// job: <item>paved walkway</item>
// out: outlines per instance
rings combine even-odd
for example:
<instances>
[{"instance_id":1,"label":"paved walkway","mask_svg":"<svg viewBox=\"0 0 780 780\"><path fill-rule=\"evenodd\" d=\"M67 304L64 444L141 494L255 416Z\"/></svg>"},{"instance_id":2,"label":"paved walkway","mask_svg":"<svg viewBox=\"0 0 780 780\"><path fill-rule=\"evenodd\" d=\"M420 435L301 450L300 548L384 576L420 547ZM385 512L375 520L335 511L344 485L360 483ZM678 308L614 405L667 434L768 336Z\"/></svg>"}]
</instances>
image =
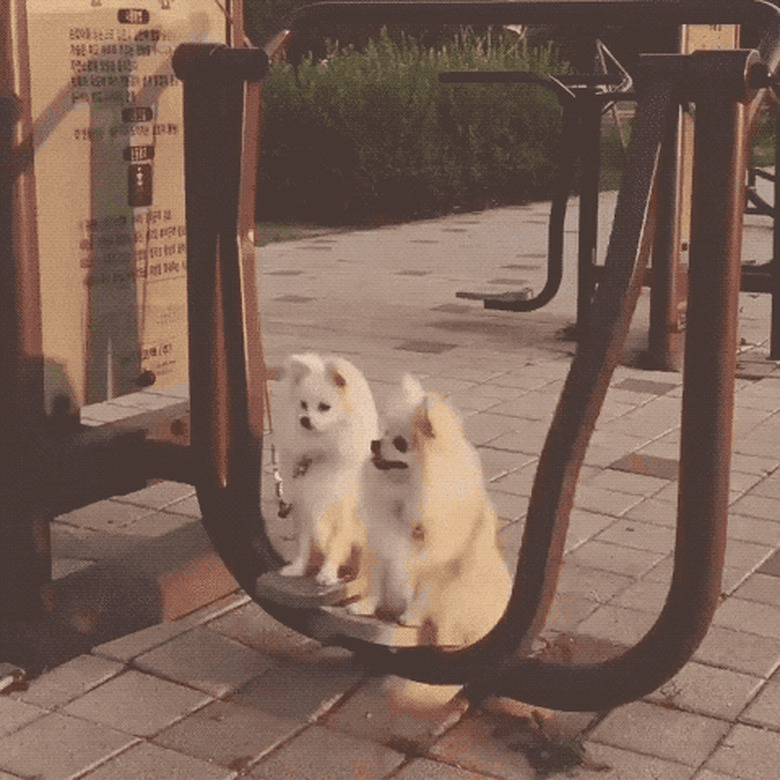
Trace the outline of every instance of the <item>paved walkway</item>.
<instances>
[{"instance_id":1,"label":"paved walkway","mask_svg":"<svg viewBox=\"0 0 780 780\"><path fill-rule=\"evenodd\" d=\"M339 648L324 648L274 622L239 592L178 620L144 622L42 674L25 690L0 695L0 778L274 778L395 778L406 780L546 777L567 771L580 779L765 780L779 776L780 756L780 393L780 374L766 370L769 300L743 293L729 536L721 606L706 640L680 674L647 698L605 713L543 713L507 700L478 708L455 703L421 717L394 709L388 703L388 685ZM538 204L269 245L261 250L261 306L269 365L293 350L332 350L348 356L366 372L380 399L399 371L414 370L428 387L445 392L464 415L467 432L478 447L502 521L501 542L513 567L538 455L573 349L559 335L574 313L574 286L569 269L560 295L549 307L532 314L491 313L454 297L458 290L500 291L542 284L547 205ZM628 365L617 369L579 484L561 579L545 640L561 648L585 647L606 652L636 641L651 624L663 602L671 571L679 431L680 375L643 371ZM160 482L139 493L102 502L57 519L54 528L55 577L64 579L101 564L109 571L117 553L144 544L146 551L175 534L202 534L191 487ZM147 392L84 410L85 420L96 424L142 409L166 405L182 393ZM769 232L758 218L752 218L744 255L761 261L769 255ZM633 474L620 460L632 452L656 456L657 475ZM643 295L627 355L628 364L644 344L647 302ZM614 197L607 196L603 210L606 224ZM286 532L274 519L274 534ZM131 588L120 595L131 604Z\"/></svg>"}]
</instances>

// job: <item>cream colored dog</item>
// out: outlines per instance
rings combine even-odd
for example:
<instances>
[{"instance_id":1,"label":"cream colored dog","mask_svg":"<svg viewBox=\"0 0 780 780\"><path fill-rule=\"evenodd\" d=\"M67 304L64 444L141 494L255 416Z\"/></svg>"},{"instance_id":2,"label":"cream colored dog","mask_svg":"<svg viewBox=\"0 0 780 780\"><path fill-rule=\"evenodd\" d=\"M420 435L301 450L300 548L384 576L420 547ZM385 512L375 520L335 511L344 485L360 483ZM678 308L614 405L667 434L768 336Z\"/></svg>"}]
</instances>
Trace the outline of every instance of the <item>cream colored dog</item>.
<instances>
[{"instance_id":1,"label":"cream colored dog","mask_svg":"<svg viewBox=\"0 0 780 780\"><path fill-rule=\"evenodd\" d=\"M466 439L458 419L439 395L425 392L417 380L407 374L388 407L383 436L371 444L372 458L364 467L361 509L368 544L361 573L368 583L364 598L349 607L354 614L374 614L390 617L405 625L420 626L420 643L455 646L472 643L487 633L504 613L512 583L497 544L497 516L487 494L478 454Z\"/></svg>"},{"instance_id":2,"label":"cream colored dog","mask_svg":"<svg viewBox=\"0 0 780 780\"><path fill-rule=\"evenodd\" d=\"M377 414L372 394L362 373L344 358L309 353L290 356L285 363L282 375L281 414L276 421L276 441L286 501L290 503L292 515L297 527L298 550L292 562L280 570L283 576L303 576L312 566L319 567L316 577L318 584L331 585L339 580L339 569L364 547L365 534L357 516L359 485L364 465L370 457L370 444L377 434Z\"/></svg>"}]
</instances>

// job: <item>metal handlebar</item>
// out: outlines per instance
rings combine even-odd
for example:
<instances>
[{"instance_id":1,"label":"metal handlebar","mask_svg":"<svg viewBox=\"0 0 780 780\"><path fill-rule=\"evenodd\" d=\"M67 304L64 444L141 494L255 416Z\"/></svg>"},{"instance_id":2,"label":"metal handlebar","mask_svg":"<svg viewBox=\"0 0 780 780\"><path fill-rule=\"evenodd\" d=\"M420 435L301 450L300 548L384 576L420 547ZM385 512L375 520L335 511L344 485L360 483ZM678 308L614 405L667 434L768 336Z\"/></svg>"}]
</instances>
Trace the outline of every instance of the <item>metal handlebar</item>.
<instances>
[{"instance_id":1,"label":"metal handlebar","mask_svg":"<svg viewBox=\"0 0 780 780\"><path fill-rule=\"evenodd\" d=\"M312 29L325 24L379 24L402 23L407 25L424 24L614 24L616 20L639 25L663 23L678 24L738 24L748 22L766 23L777 21L777 6L766 0L588 0L512 0L505 2L490 0L465 0L460 2L449 0L381 0L374 2L359 0L331 0L305 6L292 13L284 22L285 27L292 30Z\"/></svg>"}]
</instances>

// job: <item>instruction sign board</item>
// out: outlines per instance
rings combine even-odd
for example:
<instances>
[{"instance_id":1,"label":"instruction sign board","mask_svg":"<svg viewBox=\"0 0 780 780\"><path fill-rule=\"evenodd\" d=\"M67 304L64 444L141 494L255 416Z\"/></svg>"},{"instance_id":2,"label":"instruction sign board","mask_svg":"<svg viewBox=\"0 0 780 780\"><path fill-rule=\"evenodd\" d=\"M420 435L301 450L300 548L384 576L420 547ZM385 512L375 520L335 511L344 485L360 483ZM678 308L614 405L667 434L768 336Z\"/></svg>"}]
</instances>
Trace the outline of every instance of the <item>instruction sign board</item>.
<instances>
[{"instance_id":1,"label":"instruction sign board","mask_svg":"<svg viewBox=\"0 0 780 780\"><path fill-rule=\"evenodd\" d=\"M694 122L692 115L685 115L683 119L681 144L682 154L680 169L680 215L679 234L682 251L687 252L690 238L693 161ZM740 27L736 25L682 25L680 33L680 53L690 54L696 51L707 50L734 49L738 47Z\"/></svg>"},{"instance_id":2,"label":"instruction sign board","mask_svg":"<svg viewBox=\"0 0 780 780\"><path fill-rule=\"evenodd\" d=\"M67 396L74 406L106 400L150 384L162 388L187 381L186 240L183 165L182 86L173 73L171 61L175 47L183 41L228 41L225 5L206 0L27 0L31 86L47 410L58 396Z\"/></svg>"},{"instance_id":3,"label":"instruction sign board","mask_svg":"<svg viewBox=\"0 0 780 780\"><path fill-rule=\"evenodd\" d=\"M737 48L739 36L739 25L734 25L712 24L713 25L683 25L681 29L681 53L688 54L700 50L732 49Z\"/></svg>"}]
</instances>

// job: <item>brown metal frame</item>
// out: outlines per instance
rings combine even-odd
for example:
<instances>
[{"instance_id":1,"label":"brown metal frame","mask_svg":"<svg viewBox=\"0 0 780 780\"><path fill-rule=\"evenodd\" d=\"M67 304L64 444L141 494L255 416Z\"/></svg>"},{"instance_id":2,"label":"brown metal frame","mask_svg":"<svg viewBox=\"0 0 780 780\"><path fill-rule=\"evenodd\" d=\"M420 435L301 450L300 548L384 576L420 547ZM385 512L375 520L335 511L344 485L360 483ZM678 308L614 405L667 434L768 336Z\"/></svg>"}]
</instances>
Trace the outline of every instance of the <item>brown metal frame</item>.
<instances>
[{"instance_id":1,"label":"brown metal frame","mask_svg":"<svg viewBox=\"0 0 780 780\"><path fill-rule=\"evenodd\" d=\"M180 46L173 65L185 85L185 152L187 199L192 444L176 462L196 486L205 525L219 553L238 581L270 614L299 631L360 650L381 669L430 683L466 683L472 696L498 693L550 708L594 710L616 705L651 691L682 667L705 634L718 599L725 540L739 277L739 242L743 209L748 86L759 59L754 52L710 52L689 56L645 56L637 76L639 122L629 150L629 175L621 190L604 270L594 296L590 327L572 364L539 462L510 604L500 622L484 639L467 648L391 648L355 639L332 624L321 609L291 609L257 594L256 577L281 565L266 535L259 509L264 380L251 242L245 240L256 154L257 88L267 65L263 52L208 45ZM690 296L683 403L679 512L674 574L667 602L653 628L638 644L615 659L593 664L560 664L529 656L532 642L542 628L554 594L579 468L623 345L651 247L659 154L667 123L683 97L696 103L697 115ZM652 3L641 0L614 2L447 2L325 3L304 8L293 20L293 27L327 21L548 22L620 18L657 19L659 15L676 22L742 22L755 18L779 27L777 8L747 0ZM41 355L33 343L18 347L16 319L2 324L13 337L2 358L15 381L4 384L4 397L12 409L25 382L20 358ZM9 149L18 149L3 136L3 231L16 236L9 222L17 196L6 194L26 181L16 171L8 176ZM16 249L3 255L4 271L13 291L9 306L19 306L19 274L36 270ZM165 444L140 448L151 455L147 468L160 467ZM36 420L36 410L26 409L24 420ZM41 459L32 454L34 475Z\"/></svg>"},{"instance_id":2,"label":"brown metal frame","mask_svg":"<svg viewBox=\"0 0 780 780\"><path fill-rule=\"evenodd\" d=\"M573 362L539 463L511 599L504 616L489 635L468 648L388 648L328 629L316 609L290 609L260 596L257 600L275 616L302 632L362 651L379 669L429 683L466 683L473 697L496 693L559 709L604 709L635 698L655 689L686 662L707 631L719 595L725 535L735 359L740 230L744 188L748 75L758 56L752 51L646 56L637 77L639 100L637 130L631 144L629 170L618 204L604 272L594 297L591 327ZM682 98L696 102L698 112L689 317L683 404L679 513L674 575L667 602L653 628L638 644L615 659L593 664L561 664L528 657L552 601L579 470L615 365L619 358L651 248L654 193L661 142ZM213 429L210 445L201 445L196 456L211 474L202 475L199 490L205 520L222 555L251 594L254 576L277 565L264 532L256 529L253 546L240 549L241 531L227 541L223 524L237 519L228 499L231 486L230 468L213 461L213 452L227 449L218 435L219 398L212 393L210 404L193 404L193 428ZM350 5L361 20L387 18L404 15L412 6L402 3ZM508 21L506 4L440 4L436 10L474 11L477 5L486 19ZM346 13L346 3L330 3L302 9L307 21L335 8ZM216 363L213 350L205 363L193 360L193 388ZM223 412L241 432L241 416L229 406ZM523 21L524 3L511 5L512 21ZM241 343L238 329L225 340ZM212 270L202 281L215 288ZM560 3L570 9L582 4Z\"/></svg>"}]
</instances>

